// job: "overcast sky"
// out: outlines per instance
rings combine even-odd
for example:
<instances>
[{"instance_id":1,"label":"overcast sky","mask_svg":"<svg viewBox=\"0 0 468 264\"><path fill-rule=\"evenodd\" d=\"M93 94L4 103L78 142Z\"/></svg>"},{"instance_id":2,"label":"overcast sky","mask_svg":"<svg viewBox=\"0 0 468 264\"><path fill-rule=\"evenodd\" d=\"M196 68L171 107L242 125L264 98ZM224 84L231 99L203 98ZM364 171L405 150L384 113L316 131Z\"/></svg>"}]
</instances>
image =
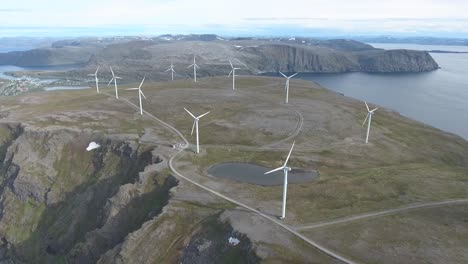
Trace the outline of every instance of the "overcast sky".
<instances>
[{"instance_id":1,"label":"overcast sky","mask_svg":"<svg viewBox=\"0 0 468 264\"><path fill-rule=\"evenodd\" d=\"M137 33L135 34L190 33L246 34L293 35L303 32L322 34L388 34L450 36L468 36L468 0L325 0L290 0L286 1L264 0L234 0L230 1L212 0L82 0L78 1L56 0L3 0L0 9L0 34L5 36L20 32L58 32L70 27L78 27L80 32L104 31L110 28L110 32L122 30L122 34Z\"/></svg>"}]
</instances>

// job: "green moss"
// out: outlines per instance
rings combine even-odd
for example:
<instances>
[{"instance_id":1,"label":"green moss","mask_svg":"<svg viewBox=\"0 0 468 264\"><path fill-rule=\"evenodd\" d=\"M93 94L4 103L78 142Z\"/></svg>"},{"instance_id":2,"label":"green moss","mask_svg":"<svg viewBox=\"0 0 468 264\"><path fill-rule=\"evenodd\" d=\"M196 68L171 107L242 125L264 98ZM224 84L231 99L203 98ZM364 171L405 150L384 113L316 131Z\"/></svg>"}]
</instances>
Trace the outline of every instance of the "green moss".
<instances>
[{"instance_id":1,"label":"green moss","mask_svg":"<svg viewBox=\"0 0 468 264\"><path fill-rule=\"evenodd\" d=\"M28 239L35 239L31 237L34 232L45 209L44 205L33 200L34 199L29 199L23 202L12 195L10 195L9 204L9 208L13 209L14 214L6 230L6 234L8 238L12 240L16 243L19 243Z\"/></svg>"}]
</instances>

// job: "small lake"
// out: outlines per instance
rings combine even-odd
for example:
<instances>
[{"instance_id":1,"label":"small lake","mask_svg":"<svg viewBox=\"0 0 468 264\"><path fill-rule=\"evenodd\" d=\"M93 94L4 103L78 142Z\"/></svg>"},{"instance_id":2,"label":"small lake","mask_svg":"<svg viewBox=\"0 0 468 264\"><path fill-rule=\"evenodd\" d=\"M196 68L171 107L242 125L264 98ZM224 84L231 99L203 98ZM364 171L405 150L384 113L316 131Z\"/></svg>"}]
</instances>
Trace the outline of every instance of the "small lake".
<instances>
[{"instance_id":1,"label":"small lake","mask_svg":"<svg viewBox=\"0 0 468 264\"><path fill-rule=\"evenodd\" d=\"M283 171L279 171L266 175L264 173L272 169L257 165L248 163L230 162L222 163L211 166L208 170L208 174L214 177L252 184L267 186L273 186L282 185L284 176ZM288 173L288 183L301 183L310 182L318 178L318 175L317 171L307 171L294 169Z\"/></svg>"}]
</instances>

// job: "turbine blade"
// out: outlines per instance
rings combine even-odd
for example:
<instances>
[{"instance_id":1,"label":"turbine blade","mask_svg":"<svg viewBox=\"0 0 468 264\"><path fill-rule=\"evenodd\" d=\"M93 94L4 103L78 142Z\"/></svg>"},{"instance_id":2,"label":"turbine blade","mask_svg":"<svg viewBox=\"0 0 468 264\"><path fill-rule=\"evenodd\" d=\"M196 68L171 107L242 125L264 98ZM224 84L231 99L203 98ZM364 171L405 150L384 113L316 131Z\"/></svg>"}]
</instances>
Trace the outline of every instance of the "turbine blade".
<instances>
[{"instance_id":1,"label":"turbine blade","mask_svg":"<svg viewBox=\"0 0 468 264\"><path fill-rule=\"evenodd\" d=\"M171 70L171 68L168 69L163 72L167 72Z\"/></svg>"},{"instance_id":2,"label":"turbine blade","mask_svg":"<svg viewBox=\"0 0 468 264\"><path fill-rule=\"evenodd\" d=\"M194 120L191 132L191 135L193 135L194 130L196 122L196 120Z\"/></svg>"},{"instance_id":3,"label":"turbine blade","mask_svg":"<svg viewBox=\"0 0 468 264\"><path fill-rule=\"evenodd\" d=\"M281 167L274 169L264 173L265 174L269 174L280 170L284 169L284 167Z\"/></svg>"},{"instance_id":4,"label":"turbine blade","mask_svg":"<svg viewBox=\"0 0 468 264\"><path fill-rule=\"evenodd\" d=\"M289 153L287 157L283 167L286 167L287 164L293 149L295 144L295 140L292 145Z\"/></svg>"},{"instance_id":5,"label":"turbine blade","mask_svg":"<svg viewBox=\"0 0 468 264\"><path fill-rule=\"evenodd\" d=\"M231 68L234 68L231 60L229 60Z\"/></svg>"},{"instance_id":6,"label":"turbine blade","mask_svg":"<svg viewBox=\"0 0 468 264\"><path fill-rule=\"evenodd\" d=\"M128 89L124 89L127 90L138 90L140 88L126 88Z\"/></svg>"},{"instance_id":7,"label":"turbine blade","mask_svg":"<svg viewBox=\"0 0 468 264\"><path fill-rule=\"evenodd\" d=\"M89 74L86 76L95 76L95 74Z\"/></svg>"},{"instance_id":8,"label":"turbine blade","mask_svg":"<svg viewBox=\"0 0 468 264\"><path fill-rule=\"evenodd\" d=\"M139 86L139 88L140 90L144 82L146 77L144 75L144 77L141 82Z\"/></svg>"},{"instance_id":9,"label":"turbine blade","mask_svg":"<svg viewBox=\"0 0 468 264\"><path fill-rule=\"evenodd\" d=\"M229 77L230 77L233 71L234 70L231 70L228 76Z\"/></svg>"},{"instance_id":10,"label":"turbine blade","mask_svg":"<svg viewBox=\"0 0 468 264\"><path fill-rule=\"evenodd\" d=\"M366 116L366 117L363 123L362 124L363 127L365 123L366 122L369 115L369 112Z\"/></svg>"},{"instance_id":11,"label":"turbine blade","mask_svg":"<svg viewBox=\"0 0 468 264\"><path fill-rule=\"evenodd\" d=\"M123 79L120 77L116 76L113 78L118 79Z\"/></svg>"},{"instance_id":12,"label":"turbine blade","mask_svg":"<svg viewBox=\"0 0 468 264\"><path fill-rule=\"evenodd\" d=\"M112 82L114 79L113 77L109 82L107 86L109 86Z\"/></svg>"},{"instance_id":13,"label":"turbine blade","mask_svg":"<svg viewBox=\"0 0 468 264\"><path fill-rule=\"evenodd\" d=\"M367 110L367 111L371 111L370 110L367 103L365 101L365 103Z\"/></svg>"},{"instance_id":14,"label":"turbine blade","mask_svg":"<svg viewBox=\"0 0 468 264\"><path fill-rule=\"evenodd\" d=\"M115 77L113 70L111 66L110 69L113 77L114 75Z\"/></svg>"},{"instance_id":15,"label":"turbine blade","mask_svg":"<svg viewBox=\"0 0 468 264\"><path fill-rule=\"evenodd\" d=\"M98 72L100 68L100 66L98 66L96 71L95 74L97 75Z\"/></svg>"},{"instance_id":16,"label":"turbine blade","mask_svg":"<svg viewBox=\"0 0 468 264\"><path fill-rule=\"evenodd\" d=\"M145 99L147 100L146 96L144 94L140 89L139 91L140 93L144 98Z\"/></svg>"},{"instance_id":17,"label":"turbine blade","mask_svg":"<svg viewBox=\"0 0 468 264\"><path fill-rule=\"evenodd\" d=\"M207 112L197 117L199 119L204 116L210 113L210 111Z\"/></svg>"},{"instance_id":18,"label":"turbine blade","mask_svg":"<svg viewBox=\"0 0 468 264\"><path fill-rule=\"evenodd\" d=\"M379 109L377 108L374 109L369 112L373 112L372 113L377 110Z\"/></svg>"},{"instance_id":19,"label":"turbine blade","mask_svg":"<svg viewBox=\"0 0 468 264\"><path fill-rule=\"evenodd\" d=\"M191 65L186 68L189 68L191 67L195 64L191 64Z\"/></svg>"},{"instance_id":20,"label":"turbine blade","mask_svg":"<svg viewBox=\"0 0 468 264\"><path fill-rule=\"evenodd\" d=\"M279 72L283 77L288 78L287 76L280 71Z\"/></svg>"},{"instance_id":21,"label":"turbine blade","mask_svg":"<svg viewBox=\"0 0 468 264\"><path fill-rule=\"evenodd\" d=\"M292 78L298 74L299 73L295 73L288 78Z\"/></svg>"},{"instance_id":22,"label":"turbine blade","mask_svg":"<svg viewBox=\"0 0 468 264\"><path fill-rule=\"evenodd\" d=\"M199 66L195 64L196 69L197 68L201 68Z\"/></svg>"},{"instance_id":23,"label":"turbine blade","mask_svg":"<svg viewBox=\"0 0 468 264\"><path fill-rule=\"evenodd\" d=\"M186 112L190 114L190 116L192 116L195 120L196 118L190 111L185 108L184 108Z\"/></svg>"}]
</instances>

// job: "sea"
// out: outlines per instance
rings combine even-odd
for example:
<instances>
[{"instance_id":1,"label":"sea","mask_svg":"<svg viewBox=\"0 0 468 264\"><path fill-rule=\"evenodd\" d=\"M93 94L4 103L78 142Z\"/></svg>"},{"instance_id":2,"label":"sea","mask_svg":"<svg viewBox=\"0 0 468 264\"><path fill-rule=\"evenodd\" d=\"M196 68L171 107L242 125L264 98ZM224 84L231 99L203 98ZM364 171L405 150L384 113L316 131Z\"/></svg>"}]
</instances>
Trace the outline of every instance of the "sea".
<instances>
[{"instance_id":1,"label":"sea","mask_svg":"<svg viewBox=\"0 0 468 264\"><path fill-rule=\"evenodd\" d=\"M468 141L468 54L458 53L430 53L441 68L434 71L423 73L385 74L363 73L359 72L353 73L327 74L299 74L297 78L314 81L324 87L354 98L369 102L392 109L407 117L460 136ZM468 46L447 46L404 44L390 44L368 43L376 48L389 49L438 50L468 52ZM363 112L365 107L363 103Z\"/></svg>"}]
</instances>

